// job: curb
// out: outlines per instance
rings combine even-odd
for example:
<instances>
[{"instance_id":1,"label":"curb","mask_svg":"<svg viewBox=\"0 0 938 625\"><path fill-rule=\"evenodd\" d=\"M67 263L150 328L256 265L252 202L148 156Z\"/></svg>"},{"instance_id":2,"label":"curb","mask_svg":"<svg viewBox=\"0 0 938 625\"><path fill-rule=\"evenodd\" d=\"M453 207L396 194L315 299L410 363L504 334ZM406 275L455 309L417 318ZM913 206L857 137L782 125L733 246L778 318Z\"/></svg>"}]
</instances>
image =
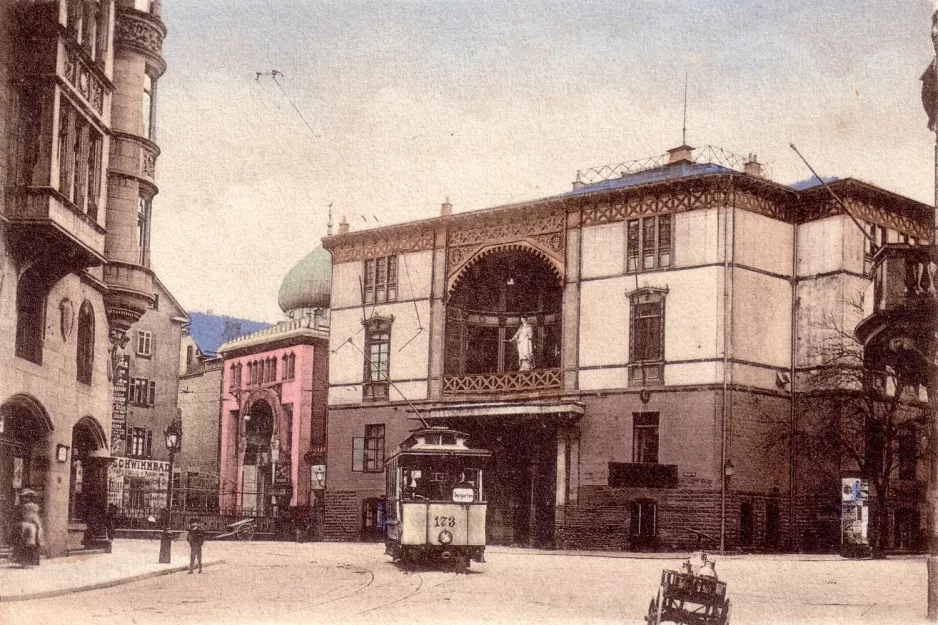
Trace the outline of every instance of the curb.
<instances>
[{"instance_id":1,"label":"curb","mask_svg":"<svg viewBox=\"0 0 938 625\"><path fill-rule=\"evenodd\" d=\"M47 598L113 587L156 577L188 571L189 565L180 565L171 568L153 571L124 578L116 579L83 586L64 588L39 592L4 596L0 595L0 603L34 600ZM215 565L225 564L226 560L215 560L204 563L202 567L209 567Z\"/></svg>"}]
</instances>

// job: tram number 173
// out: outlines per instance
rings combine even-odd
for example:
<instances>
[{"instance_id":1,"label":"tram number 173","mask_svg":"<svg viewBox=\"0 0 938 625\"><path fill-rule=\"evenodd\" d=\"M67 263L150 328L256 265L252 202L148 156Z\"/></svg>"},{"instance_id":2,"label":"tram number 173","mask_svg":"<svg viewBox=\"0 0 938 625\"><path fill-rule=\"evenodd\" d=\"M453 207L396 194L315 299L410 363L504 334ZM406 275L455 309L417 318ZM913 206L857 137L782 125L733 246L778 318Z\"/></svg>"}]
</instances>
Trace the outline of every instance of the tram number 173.
<instances>
[{"instance_id":1,"label":"tram number 173","mask_svg":"<svg viewBox=\"0 0 938 625\"><path fill-rule=\"evenodd\" d=\"M451 528L455 527L456 523L456 518L453 516L434 516L434 527L443 528L447 527Z\"/></svg>"}]
</instances>

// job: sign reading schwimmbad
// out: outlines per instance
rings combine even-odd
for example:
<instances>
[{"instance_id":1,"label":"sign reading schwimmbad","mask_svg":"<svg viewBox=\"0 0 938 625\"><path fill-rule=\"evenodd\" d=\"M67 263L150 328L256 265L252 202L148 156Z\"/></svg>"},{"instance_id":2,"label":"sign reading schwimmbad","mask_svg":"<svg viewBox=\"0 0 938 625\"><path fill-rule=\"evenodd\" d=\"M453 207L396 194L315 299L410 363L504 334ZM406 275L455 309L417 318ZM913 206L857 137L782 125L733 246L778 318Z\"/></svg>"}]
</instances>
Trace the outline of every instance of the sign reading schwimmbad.
<instances>
[{"instance_id":1,"label":"sign reading schwimmbad","mask_svg":"<svg viewBox=\"0 0 938 625\"><path fill-rule=\"evenodd\" d=\"M169 475L169 462L165 461L126 458L117 458L109 468L108 503L121 508L150 508L159 509L165 506Z\"/></svg>"}]
</instances>

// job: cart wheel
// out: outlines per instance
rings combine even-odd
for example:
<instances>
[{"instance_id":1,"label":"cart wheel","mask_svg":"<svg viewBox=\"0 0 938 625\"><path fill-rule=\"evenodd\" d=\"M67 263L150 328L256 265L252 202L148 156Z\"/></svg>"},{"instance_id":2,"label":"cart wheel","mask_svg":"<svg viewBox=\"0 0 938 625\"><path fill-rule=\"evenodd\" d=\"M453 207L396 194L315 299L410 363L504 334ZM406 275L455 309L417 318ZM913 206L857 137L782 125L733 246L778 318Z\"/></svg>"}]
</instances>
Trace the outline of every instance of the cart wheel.
<instances>
[{"instance_id":1,"label":"cart wheel","mask_svg":"<svg viewBox=\"0 0 938 625\"><path fill-rule=\"evenodd\" d=\"M645 618L646 623L653 625L658 625L657 615L658 611L656 603L654 599L652 599L649 604L649 608L648 613Z\"/></svg>"},{"instance_id":2,"label":"cart wheel","mask_svg":"<svg viewBox=\"0 0 938 625\"><path fill-rule=\"evenodd\" d=\"M238 529L237 534L238 539L244 541L249 541L253 538L254 534L254 526L251 524L246 524Z\"/></svg>"}]
</instances>

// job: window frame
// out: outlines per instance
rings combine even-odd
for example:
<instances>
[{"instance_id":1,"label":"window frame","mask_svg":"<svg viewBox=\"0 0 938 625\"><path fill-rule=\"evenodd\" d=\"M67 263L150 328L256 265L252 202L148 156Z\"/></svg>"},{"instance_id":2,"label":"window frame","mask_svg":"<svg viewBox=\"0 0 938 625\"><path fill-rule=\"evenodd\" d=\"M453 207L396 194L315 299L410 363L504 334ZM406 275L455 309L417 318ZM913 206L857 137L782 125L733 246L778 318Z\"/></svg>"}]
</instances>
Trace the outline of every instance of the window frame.
<instances>
[{"instance_id":1,"label":"window frame","mask_svg":"<svg viewBox=\"0 0 938 625\"><path fill-rule=\"evenodd\" d=\"M664 365L666 358L666 319L667 309L666 302L668 290L664 289L645 287L629 294L629 349L628 360L630 385L664 384ZM647 336L649 320L657 319L657 330L658 340L656 346L649 345ZM645 314L650 306L657 306L657 314ZM639 326L644 327L640 332Z\"/></svg>"},{"instance_id":2,"label":"window frame","mask_svg":"<svg viewBox=\"0 0 938 625\"><path fill-rule=\"evenodd\" d=\"M364 436L352 438L352 471L366 473L380 473L384 471L386 456L386 443L387 429L384 423L365 424L364 431Z\"/></svg>"},{"instance_id":3,"label":"window frame","mask_svg":"<svg viewBox=\"0 0 938 625\"><path fill-rule=\"evenodd\" d=\"M146 358L152 358L154 350L154 336L152 331L139 329L141 330L137 330L135 350L135 355Z\"/></svg>"},{"instance_id":4,"label":"window frame","mask_svg":"<svg viewBox=\"0 0 938 625\"><path fill-rule=\"evenodd\" d=\"M390 255L367 259L363 261L362 269L363 273L363 299L366 304L383 303L397 301L398 297L398 287L399 269L398 253Z\"/></svg>"},{"instance_id":5,"label":"window frame","mask_svg":"<svg viewBox=\"0 0 938 625\"><path fill-rule=\"evenodd\" d=\"M638 273L662 270L674 266L674 224L675 216L670 213L666 213L625 220L625 261L626 273ZM667 233L667 237L662 237L663 232Z\"/></svg>"},{"instance_id":6,"label":"window frame","mask_svg":"<svg viewBox=\"0 0 938 625\"><path fill-rule=\"evenodd\" d=\"M660 464L660 412L632 412L632 462L646 464ZM654 442L650 449L647 445L640 445L640 438L642 443Z\"/></svg>"},{"instance_id":7,"label":"window frame","mask_svg":"<svg viewBox=\"0 0 938 625\"><path fill-rule=\"evenodd\" d=\"M391 331L393 318L374 317L365 324L363 383L363 399L375 401L387 400L389 396L390 381ZM373 357L375 348L377 348L378 362ZM377 378L374 378L377 364Z\"/></svg>"},{"instance_id":8,"label":"window frame","mask_svg":"<svg viewBox=\"0 0 938 625\"><path fill-rule=\"evenodd\" d=\"M127 445L127 454L129 458L148 459L152 458L152 442L153 434L152 430L141 427L133 427L128 428L126 445Z\"/></svg>"},{"instance_id":9,"label":"window frame","mask_svg":"<svg viewBox=\"0 0 938 625\"><path fill-rule=\"evenodd\" d=\"M17 280L16 299L16 331L14 352L17 357L41 366L43 362L47 308L48 301L47 290L36 270L28 270Z\"/></svg>"}]
</instances>

